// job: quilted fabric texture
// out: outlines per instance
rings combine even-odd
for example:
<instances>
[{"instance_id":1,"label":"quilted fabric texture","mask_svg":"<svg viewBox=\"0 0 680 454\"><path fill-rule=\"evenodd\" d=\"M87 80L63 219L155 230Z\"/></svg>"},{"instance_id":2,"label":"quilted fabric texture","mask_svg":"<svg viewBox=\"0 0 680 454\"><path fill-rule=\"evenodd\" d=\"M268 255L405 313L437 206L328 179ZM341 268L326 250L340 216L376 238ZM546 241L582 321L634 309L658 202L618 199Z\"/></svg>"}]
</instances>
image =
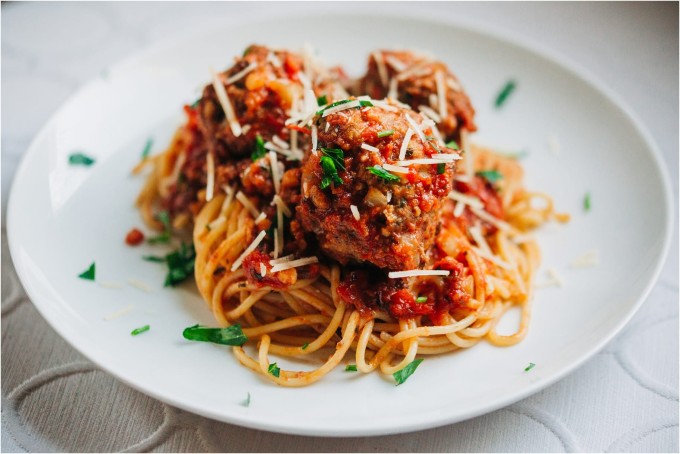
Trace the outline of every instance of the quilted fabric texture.
<instances>
[{"instance_id":1,"label":"quilted fabric texture","mask_svg":"<svg viewBox=\"0 0 680 454\"><path fill-rule=\"evenodd\" d=\"M382 437L328 439L273 434L212 421L171 407L129 388L90 363L58 336L36 311L22 288L9 257L3 219L2 240L2 452L91 451L150 451L173 452L254 451L276 452L371 451L549 451L678 451L678 256L677 219L671 252L656 286L635 318L605 349L571 375L543 391L504 409L454 425L414 433ZM216 14L250 13L286 5L252 4L2 4L2 208L4 214L11 181L23 152L50 114L81 85L136 49ZM429 12L501 28L538 41L588 68L625 98L650 129L670 169L677 207L678 181L678 42L678 4L642 6L638 4L416 4L394 4L394 10ZM565 17L580 17L570 24ZM629 34L634 23L637 33Z\"/></svg>"}]
</instances>

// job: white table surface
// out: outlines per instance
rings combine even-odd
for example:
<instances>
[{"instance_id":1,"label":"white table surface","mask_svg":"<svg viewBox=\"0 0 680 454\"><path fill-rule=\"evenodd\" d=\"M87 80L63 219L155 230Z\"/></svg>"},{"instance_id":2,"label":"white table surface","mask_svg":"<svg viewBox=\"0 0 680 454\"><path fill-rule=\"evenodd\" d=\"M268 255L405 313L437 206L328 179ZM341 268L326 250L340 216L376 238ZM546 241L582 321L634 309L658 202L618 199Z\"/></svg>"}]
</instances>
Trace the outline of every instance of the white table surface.
<instances>
[{"instance_id":1,"label":"white table surface","mask_svg":"<svg viewBox=\"0 0 680 454\"><path fill-rule=\"evenodd\" d=\"M2 21L2 452L60 451L484 451L678 451L678 244L677 211L671 250L658 282L633 321L600 353L560 382L514 405L465 422L416 433L382 437L330 439L273 434L212 421L170 407L129 388L98 369L69 346L42 319L24 293L13 270L6 243L4 215L10 187L17 165L33 137L57 108L80 87L112 64L145 46L219 15L249 14L292 5L261 3L2 3ZM671 177L676 209L678 200L678 3L383 3L379 5L345 4L343 8L365 8L428 12L435 16L463 19L482 28L504 32L537 44L574 62L605 83L627 103L649 129L661 151ZM308 4L293 7L324 9L329 6Z\"/></svg>"}]
</instances>

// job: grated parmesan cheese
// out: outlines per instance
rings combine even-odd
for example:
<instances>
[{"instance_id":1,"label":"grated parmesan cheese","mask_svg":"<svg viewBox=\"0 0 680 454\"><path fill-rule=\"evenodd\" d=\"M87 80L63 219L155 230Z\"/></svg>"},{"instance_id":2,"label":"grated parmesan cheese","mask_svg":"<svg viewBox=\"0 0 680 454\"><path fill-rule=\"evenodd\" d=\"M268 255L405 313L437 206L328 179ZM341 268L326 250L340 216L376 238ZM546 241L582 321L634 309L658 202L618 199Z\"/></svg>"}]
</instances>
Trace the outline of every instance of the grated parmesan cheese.
<instances>
[{"instance_id":1,"label":"grated parmesan cheese","mask_svg":"<svg viewBox=\"0 0 680 454\"><path fill-rule=\"evenodd\" d=\"M214 195L215 173L215 167L213 154L210 152L208 152L206 160L207 183L206 186L206 203L212 200Z\"/></svg>"},{"instance_id":2,"label":"grated parmesan cheese","mask_svg":"<svg viewBox=\"0 0 680 454\"><path fill-rule=\"evenodd\" d=\"M234 111L224 85L220 79L219 75L213 71L213 85L218 99L225 113L226 119L230 126L232 133L235 137L239 137L242 133L242 130Z\"/></svg>"},{"instance_id":3,"label":"grated parmesan cheese","mask_svg":"<svg viewBox=\"0 0 680 454\"><path fill-rule=\"evenodd\" d=\"M379 152L381 151L377 148L373 146L369 145L365 143L362 143L361 148L366 150L375 152Z\"/></svg>"},{"instance_id":4,"label":"grated parmesan cheese","mask_svg":"<svg viewBox=\"0 0 680 454\"><path fill-rule=\"evenodd\" d=\"M481 257L493 263L498 266L507 270L512 270L512 267L506 262L502 260L495 255L494 254L490 254L478 247L472 246L472 249Z\"/></svg>"},{"instance_id":5,"label":"grated parmesan cheese","mask_svg":"<svg viewBox=\"0 0 680 454\"><path fill-rule=\"evenodd\" d=\"M446 85L444 79L444 73L441 71L437 71L435 74L435 79L437 88L437 92L439 112L440 117L443 119L447 117L446 89Z\"/></svg>"},{"instance_id":6,"label":"grated parmesan cheese","mask_svg":"<svg viewBox=\"0 0 680 454\"><path fill-rule=\"evenodd\" d=\"M453 161L453 159L443 160L445 159L425 158L417 158L417 159L398 161L395 164L398 166L423 165L433 164L433 165L445 163Z\"/></svg>"},{"instance_id":7,"label":"grated parmesan cheese","mask_svg":"<svg viewBox=\"0 0 680 454\"><path fill-rule=\"evenodd\" d=\"M389 164L383 164L382 166L385 170L390 171L396 173L406 174L409 173L409 169L401 166L397 166Z\"/></svg>"},{"instance_id":8,"label":"grated parmesan cheese","mask_svg":"<svg viewBox=\"0 0 680 454\"><path fill-rule=\"evenodd\" d=\"M288 217L292 217L292 213L290 209L283 200L277 193L276 195L274 195L273 199L270 205L276 205L281 208L284 214Z\"/></svg>"},{"instance_id":9,"label":"grated parmesan cheese","mask_svg":"<svg viewBox=\"0 0 680 454\"><path fill-rule=\"evenodd\" d=\"M598 250L591 250L573 260L569 265L573 268L586 268L595 266L599 264Z\"/></svg>"},{"instance_id":10,"label":"grated parmesan cheese","mask_svg":"<svg viewBox=\"0 0 680 454\"><path fill-rule=\"evenodd\" d=\"M261 262L260 265L260 274L263 278L266 275L267 269L265 264Z\"/></svg>"},{"instance_id":11,"label":"grated parmesan cheese","mask_svg":"<svg viewBox=\"0 0 680 454\"><path fill-rule=\"evenodd\" d=\"M406 119L409 124L418 136L422 143L425 144L426 140L424 135L419 125L407 114L405 114Z\"/></svg>"},{"instance_id":12,"label":"grated parmesan cheese","mask_svg":"<svg viewBox=\"0 0 680 454\"><path fill-rule=\"evenodd\" d=\"M152 292L152 289L145 283L139 280L135 279L128 279L128 284L138 289L148 293Z\"/></svg>"},{"instance_id":13,"label":"grated parmesan cheese","mask_svg":"<svg viewBox=\"0 0 680 454\"><path fill-rule=\"evenodd\" d=\"M231 267L231 272L236 271L241 265L243 261L250 253L254 251L264 238L267 232L263 230L258 235L253 241L236 260Z\"/></svg>"},{"instance_id":14,"label":"grated parmesan cheese","mask_svg":"<svg viewBox=\"0 0 680 454\"><path fill-rule=\"evenodd\" d=\"M257 67L257 64L253 62L254 63L251 63L245 68L239 72L230 77L231 78L226 79L225 84L229 85L234 83L242 78Z\"/></svg>"},{"instance_id":15,"label":"grated parmesan cheese","mask_svg":"<svg viewBox=\"0 0 680 454\"><path fill-rule=\"evenodd\" d=\"M270 260L270 265L273 266L282 263L290 261L294 258L294 254L292 254L276 259Z\"/></svg>"},{"instance_id":16,"label":"grated parmesan cheese","mask_svg":"<svg viewBox=\"0 0 680 454\"><path fill-rule=\"evenodd\" d=\"M277 156L274 151L270 151L269 154L270 162L270 166L272 174L272 179L274 184L275 190L275 194L278 194L280 189L280 180L278 164Z\"/></svg>"},{"instance_id":17,"label":"grated parmesan cheese","mask_svg":"<svg viewBox=\"0 0 680 454\"><path fill-rule=\"evenodd\" d=\"M317 126L313 124L311 132L312 148L312 153L316 154L317 150L318 140L318 135ZM328 128L329 123L325 124Z\"/></svg>"},{"instance_id":18,"label":"grated parmesan cheese","mask_svg":"<svg viewBox=\"0 0 680 454\"><path fill-rule=\"evenodd\" d=\"M274 144L282 149L289 150L291 145L276 135L273 135L272 140Z\"/></svg>"},{"instance_id":19,"label":"grated parmesan cheese","mask_svg":"<svg viewBox=\"0 0 680 454\"><path fill-rule=\"evenodd\" d=\"M455 92L457 92L462 91L462 88L458 82L451 78L446 78L446 83L449 88Z\"/></svg>"},{"instance_id":20,"label":"grated parmesan cheese","mask_svg":"<svg viewBox=\"0 0 680 454\"><path fill-rule=\"evenodd\" d=\"M425 105L418 105L418 110L430 118L437 123L442 121L441 117L431 108Z\"/></svg>"},{"instance_id":21,"label":"grated parmesan cheese","mask_svg":"<svg viewBox=\"0 0 680 454\"><path fill-rule=\"evenodd\" d=\"M360 107L362 101L358 100L354 100L325 110L322 115L323 118L331 114L350 109Z\"/></svg>"},{"instance_id":22,"label":"grated parmesan cheese","mask_svg":"<svg viewBox=\"0 0 680 454\"><path fill-rule=\"evenodd\" d=\"M98 281L99 285L105 288L115 289L119 289L123 287L123 285L119 283L107 281Z\"/></svg>"},{"instance_id":23,"label":"grated parmesan cheese","mask_svg":"<svg viewBox=\"0 0 680 454\"><path fill-rule=\"evenodd\" d=\"M383 87L388 87L388 74L382 54L379 54L378 52L374 52L371 54L376 63L380 79Z\"/></svg>"},{"instance_id":24,"label":"grated parmesan cheese","mask_svg":"<svg viewBox=\"0 0 680 454\"><path fill-rule=\"evenodd\" d=\"M258 217L254 220L254 223L257 224L261 222L267 218L266 214L263 212L261 212Z\"/></svg>"},{"instance_id":25,"label":"grated parmesan cheese","mask_svg":"<svg viewBox=\"0 0 680 454\"><path fill-rule=\"evenodd\" d=\"M406 133L401 146L399 154L399 159L400 161L405 159L408 146L409 143L414 133L414 131L410 128L409 128Z\"/></svg>"},{"instance_id":26,"label":"grated parmesan cheese","mask_svg":"<svg viewBox=\"0 0 680 454\"><path fill-rule=\"evenodd\" d=\"M393 279L400 278L408 277L425 276L448 276L451 272L447 270L422 270L416 269L414 270L391 272L388 273L388 277Z\"/></svg>"},{"instance_id":27,"label":"grated parmesan cheese","mask_svg":"<svg viewBox=\"0 0 680 454\"><path fill-rule=\"evenodd\" d=\"M132 305L128 305L128 306L120 310L107 315L104 318L105 321L109 321L114 320L123 316L127 314L133 310L134 306Z\"/></svg>"},{"instance_id":28,"label":"grated parmesan cheese","mask_svg":"<svg viewBox=\"0 0 680 454\"><path fill-rule=\"evenodd\" d=\"M360 214L357 207L354 205L350 205L350 211L351 211L354 218L358 221L360 220Z\"/></svg>"},{"instance_id":29,"label":"grated parmesan cheese","mask_svg":"<svg viewBox=\"0 0 680 454\"><path fill-rule=\"evenodd\" d=\"M391 201L392 197L392 193L391 191L387 191L386 195L386 199L388 203Z\"/></svg>"},{"instance_id":30,"label":"grated parmesan cheese","mask_svg":"<svg viewBox=\"0 0 680 454\"><path fill-rule=\"evenodd\" d=\"M318 263L318 258L314 256L311 257L303 258L282 263L277 264L272 267L271 271L272 273L282 271L289 269L303 266L315 263Z\"/></svg>"},{"instance_id":31,"label":"grated parmesan cheese","mask_svg":"<svg viewBox=\"0 0 680 454\"><path fill-rule=\"evenodd\" d=\"M260 215L257 209L244 193L239 190L236 194L236 198L253 217L256 218Z\"/></svg>"},{"instance_id":32,"label":"grated parmesan cheese","mask_svg":"<svg viewBox=\"0 0 680 454\"><path fill-rule=\"evenodd\" d=\"M475 208L482 209L484 206L482 202L478 198L473 196L469 196L454 190L452 190L448 195L449 198L453 200Z\"/></svg>"},{"instance_id":33,"label":"grated parmesan cheese","mask_svg":"<svg viewBox=\"0 0 680 454\"><path fill-rule=\"evenodd\" d=\"M462 201L457 201L453 212L453 216L457 218L461 216L466 206L467 205L461 202Z\"/></svg>"},{"instance_id":34,"label":"grated parmesan cheese","mask_svg":"<svg viewBox=\"0 0 680 454\"><path fill-rule=\"evenodd\" d=\"M391 55L383 55L385 62L398 72L402 72L403 71L407 68L406 66L402 61L395 57Z\"/></svg>"}]
</instances>

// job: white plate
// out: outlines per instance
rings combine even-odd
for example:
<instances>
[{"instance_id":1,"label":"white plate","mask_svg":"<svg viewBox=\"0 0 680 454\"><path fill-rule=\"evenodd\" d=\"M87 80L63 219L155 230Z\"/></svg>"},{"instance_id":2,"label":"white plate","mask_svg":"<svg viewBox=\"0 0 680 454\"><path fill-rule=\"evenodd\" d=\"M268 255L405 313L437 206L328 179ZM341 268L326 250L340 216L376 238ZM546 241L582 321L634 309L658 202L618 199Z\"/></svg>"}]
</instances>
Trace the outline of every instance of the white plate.
<instances>
[{"instance_id":1,"label":"white plate","mask_svg":"<svg viewBox=\"0 0 680 454\"><path fill-rule=\"evenodd\" d=\"M551 58L506 39L454 25L411 18L324 15L281 19L272 18L212 28L151 49L114 67L107 75L86 86L55 114L31 145L17 173L8 208L8 234L14 264L32 301L55 330L88 358L128 384L165 402L215 419L266 430L300 434L337 436L386 434L422 429L459 421L510 404L558 380L603 347L633 315L653 285L668 246L671 229L670 188L654 145L640 124L604 87ZM348 374L339 369L311 388L295 389L278 388L240 366L227 347L183 341L182 329L195 323L215 324L191 283L179 289L163 289L163 267L140 260L142 255L160 252L149 245L131 249L122 243L128 229L142 224L133 202L143 179L129 176L148 137L154 137L154 152L162 149L181 120L181 104L192 102L208 79L208 68L223 68L252 41L279 47L300 48L305 41L312 41L329 63L340 63L357 75L364 66L368 52L374 48L406 46L429 50L447 62L458 75L478 110L479 141L529 150L525 163L527 186L553 195L558 209L570 212L574 220L566 227L550 225L539 233L545 266L559 270L565 287L537 290L529 336L513 348L496 348L484 343L464 352L427 359L405 384L398 387L377 375ZM76 278L94 260L97 264L97 279L122 283L133 277L155 288L150 294L128 285L118 291ZM509 77L519 85L501 111L492 107L494 96ZM600 266L573 270L568 263L593 248L600 253ZM75 150L83 150L98 160L91 168L68 166L66 157ZM107 322L105 316L133 305L131 313ZM149 323L152 330L137 337L129 336L131 329ZM550 134L560 143L559 155L551 152L547 144ZM583 213L583 196L591 193L592 212ZM347 24L342 34L329 33L330 24ZM528 373L523 370L531 361L537 366ZM241 405L250 393L251 406Z\"/></svg>"}]
</instances>

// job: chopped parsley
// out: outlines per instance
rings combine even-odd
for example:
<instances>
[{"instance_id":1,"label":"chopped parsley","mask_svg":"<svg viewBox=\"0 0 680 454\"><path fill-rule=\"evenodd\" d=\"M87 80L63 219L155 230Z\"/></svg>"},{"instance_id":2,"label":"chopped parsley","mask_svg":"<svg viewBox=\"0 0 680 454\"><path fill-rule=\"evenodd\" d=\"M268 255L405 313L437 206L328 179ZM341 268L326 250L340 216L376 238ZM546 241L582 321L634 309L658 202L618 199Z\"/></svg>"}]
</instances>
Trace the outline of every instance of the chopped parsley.
<instances>
[{"instance_id":1,"label":"chopped parsley","mask_svg":"<svg viewBox=\"0 0 680 454\"><path fill-rule=\"evenodd\" d=\"M277 379L280 375L280 369L277 365L277 363L271 363L268 368L268 372L275 377L277 377Z\"/></svg>"},{"instance_id":2,"label":"chopped parsley","mask_svg":"<svg viewBox=\"0 0 680 454\"><path fill-rule=\"evenodd\" d=\"M153 139L149 138L146 143L143 149L141 154L141 158L142 160L146 159L149 155L153 144Z\"/></svg>"},{"instance_id":3,"label":"chopped parsley","mask_svg":"<svg viewBox=\"0 0 680 454\"><path fill-rule=\"evenodd\" d=\"M394 373L393 376L397 383L396 384L397 386L405 382L415 371L419 365L424 359L416 359L407 365L402 369Z\"/></svg>"},{"instance_id":4,"label":"chopped parsley","mask_svg":"<svg viewBox=\"0 0 680 454\"><path fill-rule=\"evenodd\" d=\"M165 257L153 256L142 256L143 260L156 263L165 263Z\"/></svg>"},{"instance_id":5,"label":"chopped parsley","mask_svg":"<svg viewBox=\"0 0 680 454\"><path fill-rule=\"evenodd\" d=\"M165 261L168 267L168 272L163 286L175 286L192 276L194 271L195 251L193 244L187 244L183 242L178 250L171 253L165 256Z\"/></svg>"},{"instance_id":6,"label":"chopped parsley","mask_svg":"<svg viewBox=\"0 0 680 454\"><path fill-rule=\"evenodd\" d=\"M389 136L393 135L395 131L391 129L389 130L384 130L377 133L377 137L380 138L388 137Z\"/></svg>"},{"instance_id":7,"label":"chopped parsley","mask_svg":"<svg viewBox=\"0 0 680 454\"><path fill-rule=\"evenodd\" d=\"M301 349L304 350L306 350L308 348L309 344L310 343L304 343L306 344L302 345Z\"/></svg>"},{"instance_id":8,"label":"chopped parsley","mask_svg":"<svg viewBox=\"0 0 680 454\"><path fill-rule=\"evenodd\" d=\"M245 401L243 402L243 406L245 407L249 407L251 402L251 395L248 391Z\"/></svg>"},{"instance_id":9,"label":"chopped parsley","mask_svg":"<svg viewBox=\"0 0 680 454\"><path fill-rule=\"evenodd\" d=\"M93 262L87 270L82 273L78 275L79 278L87 280L91 280L94 281L95 279L95 262Z\"/></svg>"},{"instance_id":10,"label":"chopped parsley","mask_svg":"<svg viewBox=\"0 0 680 454\"><path fill-rule=\"evenodd\" d=\"M415 299L416 303L425 303L427 300L428 299L427 296L420 296Z\"/></svg>"},{"instance_id":11,"label":"chopped parsley","mask_svg":"<svg viewBox=\"0 0 680 454\"><path fill-rule=\"evenodd\" d=\"M589 212L591 208L591 195L588 191L585 196L583 201L584 211Z\"/></svg>"},{"instance_id":12,"label":"chopped parsley","mask_svg":"<svg viewBox=\"0 0 680 454\"><path fill-rule=\"evenodd\" d=\"M327 104L328 102L326 94L321 96L317 97L317 103L319 107L321 107Z\"/></svg>"},{"instance_id":13,"label":"chopped parsley","mask_svg":"<svg viewBox=\"0 0 680 454\"><path fill-rule=\"evenodd\" d=\"M371 173L386 181L391 182L399 181L401 178L387 171L381 167L377 166L376 166L366 168Z\"/></svg>"},{"instance_id":14,"label":"chopped parsley","mask_svg":"<svg viewBox=\"0 0 680 454\"><path fill-rule=\"evenodd\" d=\"M197 100L192 103L190 107L193 109L195 109L199 104L202 98L198 98Z\"/></svg>"},{"instance_id":15,"label":"chopped parsley","mask_svg":"<svg viewBox=\"0 0 680 454\"><path fill-rule=\"evenodd\" d=\"M229 326L225 328L214 328L204 327L197 324L191 327L184 329L183 333L183 337L188 340L214 343L223 345L238 346L242 346L248 339L243 332L239 324Z\"/></svg>"},{"instance_id":16,"label":"chopped parsley","mask_svg":"<svg viewBox=\"0 0 680 454\"><path fill-rule=\"evenodd\" d=\"M535 364L533 363L529 363L529 365L523 370L526 372L527 372L534 368L535 366Z\"/></svg>"},{"instance_id":17,"label":"chopped parsley","mask_svg":"<svg viewBox=\"0 0 680 454\"><path fill-rule=\"evenodd\" d=\"M446 147L454 150L458 150L459 148L459 146L456 141L452 140L446 143Z\"/></svg>"},{"instance_id":18,"label":"chopped parsley","mask_svg":"<svg viewBox=\"0 0 680 454\"><path fill-rule=\"evenodd\" d=\"M69 165L80 165L89 166L95 163L94 159L82 153L78 152L79 153L72 153L69 157Z\"/></svg>"},{"instance_id":19,"label":"chopped parsley","mask_svg":"<svg viewBox=\"0 0 680 454\"><path fill-rule=\"evenodd\" d=\"M502 174L496 170L488 170L486 171L479 171L475 174L481 177L482 177L492 184L503 178Z\"/></svg>"},{"instance_id":20,"label":"chopped parsley","mask_svg":"<svg viewBox=\"0 0 680 454\"><path fill-rule=\"evenodd\" d=\"M171 234L171 227L169 215L167 211L160 211L157 216L158 220L163 224L164 229L163 233L153 237L148 238L148 243L153 244L166 244L170 242Z\"/></svg>"},{"instance_id":21,"label":"chopped parsley","mask_svg":"<svg viewBox=\"0 0 680 454\"><path fill-rule=\"evenodd\" d=\"M357 366L352 364L348 365L347 365L345 369L346 372L357 372Z\"/></svg>"},{"instance_id":22,"label":"chopped parsley","mask_svg":"<svg viewBox=\"0 0 680 454\"><path fill-rule=\"evenodd\" d=\"M256 137L255 149L251 155L251 158L254 162L263 157L267 154L267 151L264 145L265 145L263 138L258 134Z\"/></svg>"},{"instance_id":23,"label":"chopped parsley","mask_svg":"<svg viewBox=\"0 0 680 454\"><path fill-rule=\"evenodd\" d=\"M132 336L136 336L142 333L150 330L150 325L145 325L143 326L132 330L131 334Z\"/></svg>"},{"instance_id":24,"label":"chopped parsley","mask_svg":"<svg viewBox=\"0 0 680 454\"><path fill-rule=\"evenodd\" d=\"M438 164L437 165L437 174L439 174L440 175L445 173L446 171L446 164L444 163L440 163Z\"/></svg>"},{"instance_id":25,"label":"chopped parsley","mask_svg":"<svg viewBox=\"0 0 680 454\"><path fill-rule=\"evenodd\" d=\"M342 170L345 170L344 159L344 154L343 150L339 149L331 148L322 148L320 149L322 156L327 156L333 160L334 165Z\"/></svg>"},{"instance_id":26,"label":"chopped parsley","mask_svg":"<svg viewBox=\"0 0 680 454\"><path fill-rule=\"evenodd\" d=\"M320 162L324 175L320 185L321 189L325 189L330 186L332 182L338 185L343 185L343 180L339 176L335 164L334 159L328 156L323 156L320 158Z\"/></svg>"},{"instance_id":27,"label":"chopped parsley","mask_svg":"<svg viewBox=\"0 0 680 454\"><path fill-rule=\"evenodd\" d=\"M498 94L495 100L495 107L500 108L506 101L511 94L516 88L516 82L513 80L509 80L504 86Z\"/></svg>"}]
</instances>

